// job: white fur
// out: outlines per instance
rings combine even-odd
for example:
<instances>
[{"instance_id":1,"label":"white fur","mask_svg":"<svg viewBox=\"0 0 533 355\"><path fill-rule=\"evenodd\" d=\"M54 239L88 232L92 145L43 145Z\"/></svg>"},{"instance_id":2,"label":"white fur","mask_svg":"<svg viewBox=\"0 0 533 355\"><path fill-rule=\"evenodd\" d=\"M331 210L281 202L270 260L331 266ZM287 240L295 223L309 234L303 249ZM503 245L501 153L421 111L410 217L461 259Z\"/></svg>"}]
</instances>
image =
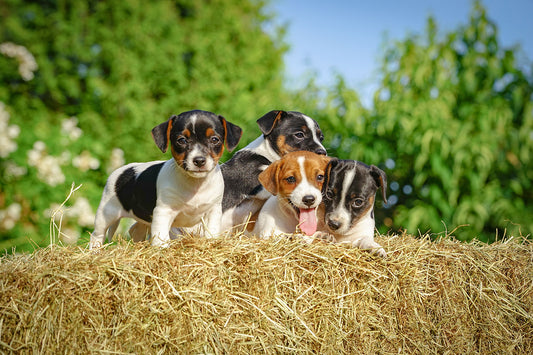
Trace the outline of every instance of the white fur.
<instances>
[{"instance_id":1,"label":"white fur","mask_svg":"<svg viewBox=\"0 0 533 355\"><path fill-rule=\"evenodd\" d=\"M173 158L165 162L157 178L156 185L157 197L151 227L151 243L155 246L167 246L170 239L169 233L170 227L193 227L200 224L205 224L207 228L206 236L216 236L220 231L221 205L224 187L222 175L218 164L202 178L193 177L176 163ZM161 161L145 163L132 163L118 169L111 174L106 184L100 204L96 213L95 224L95 229L91 236L89 245L91 249L100 247L104 244L106 230L111 238L121 218L135 218L140 224L132 229L134 240L143 240L151 225L138 218L130 211L125 211L115 193L115 184L117 179L124 170L133 167L137 174L149 167Z\"/></svg>"},{"instance_id":2,"label":"white fur","mask_svg":"<svg viewBox=\"0 0 533 355\"><path fill-rule=\"evenodd\" d=\"M343 183L340 202L336 209L327 216L333 218L341 223L341 227L337 230L333 232L327 229L325 225L319 229L322 231L326 231L334 236L337 242L343 244L353 247L357 247L363 249L371 249L377 254L382 257L386 256L385 250L374 240L375 220L372 216L373 208L369 209L367 213L361 217L353 227L352 224L352 215L345 207L345 200L347 192L352 183L355 176L355 167L350 171L346 172Z\"/></svg>"},{"instance_id":3,"label":"white fur","mask_svg":"<svg viewBox=\"0 0 533 355\"><path fill-rule=\"evenodd\" d=\"M309 182L306 174L304 165L305 161L305 157L298 157L297 160L302 178L297 187L293 190L289 196L283 196L279 195L270 197L263 206L259 214L252 233L262 238L283 234L295 233L299 223L298 215L294 209L286 200L288 199L295 207L308 209L315 208L316 215L316 209L322 200L321 191ZM315 201L312 205L308 206L302 202L303 197L308 195L315 196Z\"/></svg>"}]
</instances>

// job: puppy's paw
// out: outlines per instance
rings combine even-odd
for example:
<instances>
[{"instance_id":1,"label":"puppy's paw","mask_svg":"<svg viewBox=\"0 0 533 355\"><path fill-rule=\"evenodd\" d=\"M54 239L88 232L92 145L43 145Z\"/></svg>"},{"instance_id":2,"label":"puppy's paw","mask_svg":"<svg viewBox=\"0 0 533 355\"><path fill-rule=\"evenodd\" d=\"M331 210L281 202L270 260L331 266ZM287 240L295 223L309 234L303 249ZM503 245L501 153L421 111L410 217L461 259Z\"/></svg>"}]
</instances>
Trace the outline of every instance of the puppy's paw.
<instances>
[{"instance_id":1,"label":"puppy's paw","mask_svg":"<svg viewBox=\"0 0 533 355\"><path fill-rule=\"evenodd\" d=\"M330 233L317 231L313 236L314 239L326 242L336 243L336 238L331 234Z\"/></svg>"}]
</instances>

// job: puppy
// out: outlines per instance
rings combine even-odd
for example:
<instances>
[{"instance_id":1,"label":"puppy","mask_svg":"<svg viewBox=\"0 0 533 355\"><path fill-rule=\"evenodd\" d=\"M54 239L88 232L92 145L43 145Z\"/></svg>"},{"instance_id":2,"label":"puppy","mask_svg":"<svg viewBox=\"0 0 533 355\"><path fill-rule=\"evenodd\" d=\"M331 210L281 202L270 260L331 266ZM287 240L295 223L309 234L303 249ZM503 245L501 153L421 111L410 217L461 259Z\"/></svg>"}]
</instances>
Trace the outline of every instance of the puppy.
<instances>
[{"instance_id":1,"label":"puppy","mask_svg":"<svg viewBox=\"0 0 533 355\"><path fill-rule=\"evenodd\" d=\"M221 116L206 111L194 110L174 116L152 129L153 140L164 154L170 144L173 159L143 163L132 163L115 170L108 179L95 218L95 228L90 239L90 248L102 247L107 230L111 240L121 218L128 217L139 221L132 228L134 240L144 239L151 226L151 243L155 246L168 246L170 227L191 227L205 222L208 230L207 235L217 235L220 231L220 220L222 213L223 179L218 162L223 152L225 143L228 150L234 149L239 142L242 132L241 128L227 121Z\"/></svg>"},{"instance_id":2,"label":"puppy","mask_svg":"<svg viewBox=\"0 0 533 355\"><path fill-rule=\"evenodd\" d=\"M317 230L317 208L322 200L321 188L324 182L325 171L330 158L310 152L303 151L286 154L281 160L276 161L259 174L259 180L266 190L273 195L266 201L259 214L252 233L263 238L284 233L290 233L301 232L308 236L312 236Z\"/></svg>"},{"instance_id":3,"label":"puppy","mask_svg":"<svg viewBox=\"0 0 533 355\"><path fill-rule=\"evenodd\" d=\"M225 187L222 207L223 213L222 224L222 230L227 230L244 224L251 216L259 211L267 199L271 196L269 192L265 191L258 179L259 174L273 162L278 160L289 152L306 150L322 155L326 155L326 150L322 144L323 135L316 121L299 112L274 110L256 120L263 134L244 148L235 153L233 157L221 166ZM254 225L250 222L249 227Z\"/></svg>"},{"instance_id":4,"label":"puppy","mask_svg":"<svg viewBox=\"0 0 533 355\"><path fill-rule=\"evenodd\" d=\"M320 209L319 217L325 226L318 227L323 231L331 233L338 243L346 243L354 247L358 247L362 249L370 249L380 256L385 257L387 252L374 240L374 230L375 226L374 211L375 196L377 189L381 188L383 199L386 204L386 190L387 182L385 172L375 166L369 166L359 161L332 159L327 167L323 187L323 205Z\"/></svg>"}]
</instances>

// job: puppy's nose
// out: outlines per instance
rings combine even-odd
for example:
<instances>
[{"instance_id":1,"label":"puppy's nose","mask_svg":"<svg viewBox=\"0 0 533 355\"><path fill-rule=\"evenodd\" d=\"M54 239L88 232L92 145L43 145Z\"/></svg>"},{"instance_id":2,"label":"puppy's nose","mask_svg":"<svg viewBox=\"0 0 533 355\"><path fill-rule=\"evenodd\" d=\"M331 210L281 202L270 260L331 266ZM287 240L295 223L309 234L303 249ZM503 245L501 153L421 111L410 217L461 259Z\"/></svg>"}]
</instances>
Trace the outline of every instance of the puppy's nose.
<instances>
[{"instance_id":1,"label":"puppy's nose","mask_svg":"<svg viewBox=\"0 0 533 355\"><path fill-rule=\"evenodd\" d=\"M321 155L327 155L327 154L326 150L322 148L317 148L319 149L315 150L315 153Z\"/></svg>"},{"instance_id":2,"label":"puppy's nose","mask_svg":"<svg viewBox=\"0 0 533 355\"><path fill-rule=\"evenodd\" d=\"M196 157L192 159L195 166L200 167L204 166L206 163L206 158L204 157Z\"/></svg>"},{"instance_id":3,"label":"puppy's nose","mask_svg":"<svg viewBox=\"0 0 533 355\"><path fill-rule=\"evenodd\" d=\"M305 195L302 199L302 201L305 205L310 206L315 202L316 198L312 195Z\"/></svg>"},{"instance_id":4,"label":"puppy's nose","mask_svg":"<svg viewBox=\"0 0 533 355\"><path fill-rule=\"evenodd\" d=\"M336 230L340 228L341 224L340 221L336 220L328 220L327 224L332 230Z\"/></svg>"}]
</instances>

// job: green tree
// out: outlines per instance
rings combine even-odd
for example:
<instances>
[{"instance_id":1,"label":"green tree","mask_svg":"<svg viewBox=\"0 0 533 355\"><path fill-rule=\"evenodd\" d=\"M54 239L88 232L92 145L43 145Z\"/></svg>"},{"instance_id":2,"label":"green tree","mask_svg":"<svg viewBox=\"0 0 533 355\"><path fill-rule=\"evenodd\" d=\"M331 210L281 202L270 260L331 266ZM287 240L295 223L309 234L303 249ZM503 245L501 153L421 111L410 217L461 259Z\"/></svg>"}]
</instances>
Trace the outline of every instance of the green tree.
<instances>
[{"instance_id":1,"label":"green tree","mask_svg":"<svg viewBox=\"0 0 533 355\"><path fill-rule=\"evenodd\" d=\"M387 225L414 233L430 231L436 233L462 226L454 233L459 239L469 240L475 238L491 242L497 235L526 235L533 231L533 205L525 202L533 199L533 138L533 106L532 101L533 81L526 67L515 59L519 49L501 49L497 39L497 26L488 18L485 10L480 3L475 3L468 24L442 37L438 35L437 24L430 18L424 35L410 37L387 46L381 69L382 80L374 99L374 107L367 112L361 107L356 93L346 87L342 79L328 93L325 106L330 118L327 124L334 128L338 135L329 143L338 155L381 165L388 172L390 201L385 212Z\"/></svg>"},{"instance_id":2,"label":"green tree","mask_svg":"<svg viewBox=\"0 0 533 355\"><path fill-rule=\"evenodd\" d=\"M141 1L81 1L63 0L39 1L5 0L0 3L0 43L15 46L22 54L18 56L0 55L0 101L12 127L20 127L20 134L16 139L17 149L0 160L0 210L6 212L11 205L18 206L17 225L0 227L0 248L16 245L29 245L28 236L42 244L47 242L49 220L42 214L55 202L63 201L72 181L84 184L76 195L86 197L94 209L98 203L109 165L113 165L114 148L120 148L126 162L164 159L151 140L150 129L173 114L196 108L215 112L242 126L247 134L240 146L260 134L254 120L274 107L282 107L287 101L282 86L282 56L286 49L282 31L274 26L263 1L186 0L145 2ZM34 78L23 78L18 71L26 48L38 66L33 72ZM27 170L24 174L13 173L13 167Z\"/></svg>"}]
</instances>

